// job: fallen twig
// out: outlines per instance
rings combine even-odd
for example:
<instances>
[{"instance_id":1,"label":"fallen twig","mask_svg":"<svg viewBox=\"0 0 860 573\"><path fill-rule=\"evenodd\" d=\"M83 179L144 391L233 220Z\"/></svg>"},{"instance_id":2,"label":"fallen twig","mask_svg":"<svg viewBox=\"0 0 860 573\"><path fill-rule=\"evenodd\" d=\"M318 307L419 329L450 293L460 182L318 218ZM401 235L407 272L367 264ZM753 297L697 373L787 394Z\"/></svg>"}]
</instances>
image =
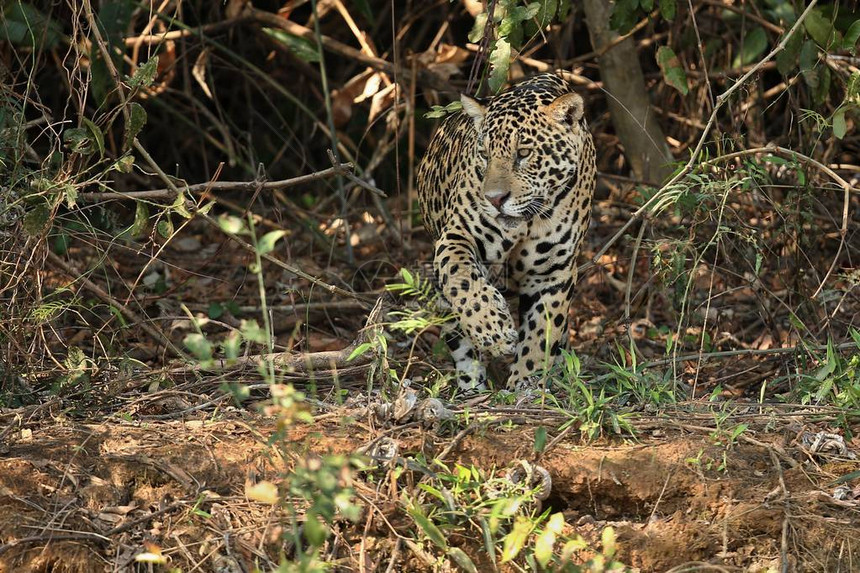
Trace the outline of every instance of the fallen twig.
<instances>
[{"instance_id":1,"label":"fallen twig","mask_svg":"<svg viewBox=\"0 0 860 573\"><path fill-rule=\"evenodd\" d=\"M217 358L210 364L203 368L198 365L190 367L181 367L170 370L172 374L200 370L220 370L234 368L258 363L262 360L272 360L276 367L293 372L303 372L310 373L320 370L336 370L347 367L352 368L363 366L370 362L373 358L373 353L367 353L348 360L357 347L365 343L371 342L379 331L383 299L379 298L369 313L364 327L360 330L359 335L351 344L341 350L299 353L284 352L240 357L232 360Z\"/></svg>"}]
</instances>

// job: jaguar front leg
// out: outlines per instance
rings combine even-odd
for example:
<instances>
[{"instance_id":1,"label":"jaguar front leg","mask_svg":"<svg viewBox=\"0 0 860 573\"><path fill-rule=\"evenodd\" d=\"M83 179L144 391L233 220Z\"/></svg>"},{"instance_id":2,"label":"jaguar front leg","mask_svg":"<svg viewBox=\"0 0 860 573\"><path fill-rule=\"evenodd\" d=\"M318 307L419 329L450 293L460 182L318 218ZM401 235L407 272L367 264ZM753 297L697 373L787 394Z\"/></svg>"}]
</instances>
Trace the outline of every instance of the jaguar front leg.
<instances>
[{"instance_id":1,"label":"jaguar front leg","mask_svg":"<svg viewBox=\"0 0 860 573\"><path fill-rule=\"evenodd\" d=\"M507 389L512 390L540 376L555 364L561 354L561 350L567 348L569 338L568 329L568 316L571 304L571 295L573 280L556 281L543 277L526 277L519 287L519 313L520 317L519 338L515 360L511 367L511 372L507 382Z\"/></svg>"},{"instance_id":2,"label":"jaguar front leg","mask_svg":"<svg viewBox=\"0 0 860 573\"><path fill-rule=\"evenodd\" d=\"M442 336L450 351L451 357L454 362L457 373L457 385L460 390L468 393L485 391L487 378L486 368L480 360L480 356L471 343L470 339L457 329L456 325L449 323L443 326Z\"/></svg>"},{"instance_id":3,"label":"jaguar front leg","mask_svg":"<svg viewBox=\"0 0 860 573\"><path fill-rule=\"evenodd\" d=\"M514 353L518 337L507 302L499 290L488 281L485 266L478 260L475 249L464 232L457 230L450 230L443 233L437 241L434 256L434 269L440 289L456 315L464 333L471 341L475 349L493 356L509 355Z\"/></svg>"}]
</instances>

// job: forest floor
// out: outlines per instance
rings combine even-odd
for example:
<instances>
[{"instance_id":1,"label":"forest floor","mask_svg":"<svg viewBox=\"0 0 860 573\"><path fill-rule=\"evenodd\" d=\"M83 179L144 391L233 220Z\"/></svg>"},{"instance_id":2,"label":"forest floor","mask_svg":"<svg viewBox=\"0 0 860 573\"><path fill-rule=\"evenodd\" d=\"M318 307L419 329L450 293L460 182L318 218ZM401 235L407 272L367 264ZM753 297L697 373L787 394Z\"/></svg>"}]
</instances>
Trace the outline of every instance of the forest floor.
<instances>
[{"instance_id":1,"label":"forest floor","mask_svg":"<svg viewBox=\"0 0 860 573\"><path fill-rule=\"evenodd\" d=\"M382 316L390 351L347 362L344 355L369 316L373 297L384 296L387 310L408 308L379 286L394 281L407 256L389 251L371 219L355 228L356 256L366 264L321 266L320 255L282 258L301 269L362 294L370 302L326 295L275 264L264 264L276 349L284 356L317 357L315 375L285 367L278 375L309 397L289 411L271 406L266 384L252 361L219 371L168 358L149 338L117 338L127 358L119 362L65 361L65 374L44 379L44 390L20 389L34 399L0 413L0 572L129 571L163 570L245 572L276 569L314 498L322 488L322 477L310 489L292 490L297 467L321 477L331 462L337 483L349 487L360 510L355 520L339 519L319 557L340 571L446 571L455 567L408 507L421 495L426 509L436 502L427 492L450 488L465 519L451 518L440 501L433 518L452 548L460 548L479 571L522 571L494 556L475 520L490 510L483 485L525 463L548 470L552 486L540 510L564 515L563 537L581 542L574 560L583 563L608 549L604 531L615 530L616 560L637 571L860 571L860 425L851 410L811 396L822 391L816 373L850 372L851 344L845 342L805 363L783 319L763 328L752 287L725 288L721 272L691 273L693 292L726 291L708 300L709 338L694 323L673 329L666 289L648 289L653 263L639 262L631 275L611 254L580 277L571 334L586 385L554 390L556 397L513 403L515 396L451 397L443 375L451 366L438 349L438 330L429 329L417 336L395 332L391 315ZM129 285L140 284L136 306L161 319L162 329L178 347L195 329L215 342L260 312L256 279L248 270L252 255L196 219L176 239L159 246L157 265L149 253L118 247L111 267ZM410 378L419 395L439 395L454 417L432 425L379 414L372 405L386 398L396 411L391 375ZM583 258L590 257L625 218L608 200L600 200ZM101 341L93 331L71 322L52 331L72 345ZM279 486L281 503L271 504L252 491L260 483ZM45 284L61 288L75 269L54 267ZM384 464L373 449L386 439L397 455ZM97 256L84 245L69 253L69 261L87 261ZM430 252L428 240L416 232L411 247L416 254ZM856 301L846 297L833 316L853 315ZM786 273L762 271L775 291ZM344 460L374 451L370 467ZM637 319L626 322L619 309L632 306ZM250 392L241 405L233 398L243 384ZM677 345L668 353L666 339L673 336ZM314 421L302 420L301 411L310 410ZM796 380L815 381L807 391ZM625 350L635 345L638 363ZM809 376L795 374L804 363Z\"/></svg>"},{"instance_id":2,"label":"forest floor","mask_svg":"<svg viewBox=\"0 0 860 573\"><path fill-rule=\"evenodd\" d=\"M579 278L571 336L582 363L571 375L585 385L553 389L554 395L513 403L517 396L451 397L448 359L438 351L438 329L428 328L417 335L396 331L394 310L416 310L380 287L398 281L398 268L418 269L413 257L392 251L371 218L353 229L358 266L339 261L323 268L319 253L302 256L278 253L293 266L364 295L361 300L326 293L272 262L263 265L277 351L290 359L277 376L307 394L307 400L286 408L272 407L267 385L251 360L221 370L171 358L151 339L115 331L124 360L98 362L67 355L63 376L49 373L37 391L22 380L18 394L32 399L0 414L0 572L123 571L161 570L245 572L277 569L280 559L291 559L289 537L302 529L310 502L336 498L337 487L348 487L360 512L335 524L319 558L341 571L451 571L451 548L458 548L478 570L518 571L521 565L500 564L501 538L490 543L475 524L492 510L486 484L526 463L548 471L552 484L540 510L565 517L560 536L579 541L578 562L613 552L604 536L610 525L616 534L614 559L637 571L860 571L860 425L854 412L831 401L821 382L839 374L831 392L851 396L852 343L842 341L832 348L801 346L786 315L763 326L754 287L725 285L730 267L690 273L690 293L720 292L720 297L699 297L701 316L711 317L706 338L700 325L673 323L669 289L649 287L655 262L646 260L621 268L612 252ZM110 267L135 292L136 308L158 318L162 331L179 347L197 331L217 345L261 313L252 255L205 222L193 219L173 241L149 245L158 255L117 245ZM395 415L398 380L408 377L420 397L438 395L454 416L429 425ZM388 352L368 351L351 363L346 358L380 296L386 301L378 325L388 334ZM625 218L610 199L599 199L583 258L590 257ZM44 331L73 345L102 344L97 331L72 322ZM61 289L76 273L71 265L45 273L46 287ZM797 277L774 268L760 271L772 292ZM834 317L853 317L858 302L846 295L832 311ZM279 504L253 493L258 484L274 484L281 493ZM99 256L82 243L69 252L69 261L90 261ZM427 237L416 231L408 252L429 253ZM459 496L450 508L428 494L445 490ZM436 525L428 525L413 513L419 497ZM397 454L380 463L378 445L384 440ZM370 453L371 467L355 464L350 456ZM110 300L105 293L83 288L80 295ZM292 480L300 469L309 481L300 488ZM233 397L242 386L250 392L240 405ZM444 531L445 540L433 542L433 531ZM316 363L312 376L301 363ZM386 417L373 404L390 406Z\"/></svg>"},{"instance_id":3,"label":"forest floor","mask_svg":"<svg viewBox=\"0 0 860 573\"><path fill-rule=\"evenodd\" d=\"M685 563L688 571L857 571L860 533L860 492L857 487L834 497L838 478L860 469L860 461L847 459L834 444L815 453L807 434L814 426L803 422L821 412L750 408L732 415L734 422L746 421L747 431L735 437L707 427L707 416L680 409L670 415L641 417L636 439L583 443L574 432L563 437L535 459L533 447L536 423L484 426L452 443L452 436L412 428L387 430L405 452L426 454L427 460L453 444L444 462L484 468L510 468L522 459L531 459L550 471L553 492L544 505L564 515L567 527L595 545L608 524L617 532L618 560L641 571L665 571ZM18 543L0 547L0 571L132 571L134 555L147 540L161 539L159 550L184 571L252 571L276 554L286 510L251 501L242 494L246 480L276 479L292 462L274 455L268 441L274 425L242 411L228 411L212 420L80 423L71 421L49 405L18 439L5 447L0 460L0 531L16 536ZM424 570L428 567L408 551L391 553L403 520L396 508L400 493L396 480L356 480L355 488L368 503L359 523L338 532L338 541L351 557L344 570L384 571L393 559L395 571ZM350 453L367 444L372 431L363 420L326 416L314 423L298 425L290 435L294 455ZM455 540L479 567L490 567L479 540L461 536ZM860 451L856 439L846 451Z\"/></svg>"}]
</instances>

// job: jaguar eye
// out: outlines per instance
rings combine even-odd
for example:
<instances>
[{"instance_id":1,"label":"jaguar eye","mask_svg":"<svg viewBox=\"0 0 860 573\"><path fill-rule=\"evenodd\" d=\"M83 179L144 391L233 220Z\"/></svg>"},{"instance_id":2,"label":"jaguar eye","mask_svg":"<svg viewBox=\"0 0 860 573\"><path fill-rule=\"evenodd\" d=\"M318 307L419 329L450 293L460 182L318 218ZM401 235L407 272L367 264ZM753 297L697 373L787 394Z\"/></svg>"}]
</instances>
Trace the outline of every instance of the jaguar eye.
<instances>
[{"instance_id":1,"label":"jaguar eye","mask_svg":"<svg viewBox=\"0 0 860 573\"><path fill-rule=\"evenodd\" d=\"M522 159L526 158L531 154L532 150L531 148L522 148L518 149L517 154L518 158Z\"/></svg>"}]
</instances>

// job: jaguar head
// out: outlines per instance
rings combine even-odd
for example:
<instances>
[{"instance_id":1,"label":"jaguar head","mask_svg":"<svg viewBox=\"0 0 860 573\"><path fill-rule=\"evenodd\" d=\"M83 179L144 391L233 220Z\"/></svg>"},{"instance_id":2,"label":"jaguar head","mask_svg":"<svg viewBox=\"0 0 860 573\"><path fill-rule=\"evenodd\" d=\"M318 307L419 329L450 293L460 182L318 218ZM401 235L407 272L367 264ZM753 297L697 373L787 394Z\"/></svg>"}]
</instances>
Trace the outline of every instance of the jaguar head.
<instances>
[{"instance_id":1,"label":"jaguar head","mask_svg":"<svg viewBox=\"0 0 860 573\"><path fill-rule=\"evenodd\" d=\"M482 208L489 215L510 226L538 217L548 216L552 212L554 196L564 191L576 173L583 134L587 133L583 115L584 107L582 98L573 92L555 96L542 91L520 94L515 89L494 98L486 107L474 99L464 95L461 99L464 112L472 119L479 136L479 172L482 176Z\"/></svg>"}]
</instances>

